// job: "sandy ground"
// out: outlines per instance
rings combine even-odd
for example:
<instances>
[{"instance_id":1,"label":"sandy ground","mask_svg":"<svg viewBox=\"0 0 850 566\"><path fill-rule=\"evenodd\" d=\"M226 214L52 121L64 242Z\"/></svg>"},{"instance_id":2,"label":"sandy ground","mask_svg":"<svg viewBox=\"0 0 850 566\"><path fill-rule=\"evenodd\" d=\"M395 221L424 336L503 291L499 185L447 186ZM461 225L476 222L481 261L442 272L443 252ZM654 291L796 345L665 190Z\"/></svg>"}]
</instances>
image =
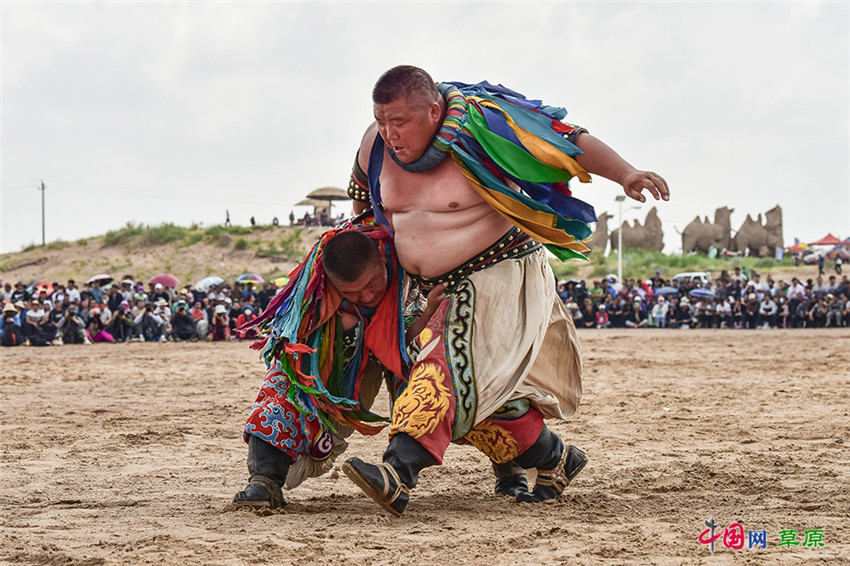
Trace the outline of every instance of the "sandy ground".
<instances>
[{"instance_id":1,"label":"sandy ground","mask_svg":"<svg viewBox=\"0 0 850 566\"><path fill-rule=\"evenodd\" d=\"M247 478L241 428L262 378L262 367L246 344L141 344L2 349L0 361L0 563L49 565L146 564L556 564L850 564L850 400L850 334L845 330L806 331L586 331L581 334L585 357L585 397L572 421L551 424L564 438L586 450L591 461L557 503L524 506L491 494L492 480L487 460L470 447L451 446L444 466L425 470L404 518L389 518L337 469L286 494L290 502L283 513L263 514L222 511ZM730 550L718 540L715 557L696 540L710 515L723 527L737 521L750 530L767 530L768 549ZM780 529L803 530L823 529L824 547L778 547ZM355 438L348 453L377 461L386 441L381 437Z\"/></svg>"}]
</instances>

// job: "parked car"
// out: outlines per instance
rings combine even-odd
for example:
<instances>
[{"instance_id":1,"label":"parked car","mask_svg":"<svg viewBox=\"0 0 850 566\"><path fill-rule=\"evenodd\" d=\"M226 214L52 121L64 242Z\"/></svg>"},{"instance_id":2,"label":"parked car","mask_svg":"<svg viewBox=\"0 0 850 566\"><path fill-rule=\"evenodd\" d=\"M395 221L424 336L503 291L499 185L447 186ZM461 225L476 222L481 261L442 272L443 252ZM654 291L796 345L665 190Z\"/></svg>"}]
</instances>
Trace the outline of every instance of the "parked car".
<instances>
[{"instance_id":1,"label":"parked car","mask_svg":"<svg viewBox=\"0 0 850 566\"><path fill-rule=\"evenodd\" d=\"M680 284L685 278L689 278L691 282L692 281L699 281L702 286L705 286L711 279L709 272L685 272L676 274L672 279L675 284Z\"/></svg>"}]
</instances>

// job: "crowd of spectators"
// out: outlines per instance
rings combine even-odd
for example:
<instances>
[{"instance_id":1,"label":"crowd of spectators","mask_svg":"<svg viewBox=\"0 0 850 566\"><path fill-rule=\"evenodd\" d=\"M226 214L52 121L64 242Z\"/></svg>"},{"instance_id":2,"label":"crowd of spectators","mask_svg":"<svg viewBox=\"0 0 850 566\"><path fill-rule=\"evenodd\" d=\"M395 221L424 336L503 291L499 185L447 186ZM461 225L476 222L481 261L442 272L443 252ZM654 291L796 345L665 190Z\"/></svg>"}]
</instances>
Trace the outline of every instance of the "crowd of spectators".
<instances>
[{"instance_id":1,"label":"crowd of spectators","mask_svg":"<svg viewBox=\"0 0 850 566\"><path fill-rule=\"evenodd\" d=\"M664 280L657 269L652 279L643 280L625 279L621 282L613 275L594 281L590 288L582 281L571 280L558 282L558 291L578 328L727 328L731 329L843 327L850 326L850 282L847 275L832 275L801 281L795 276L789 282L735 268L733 274L725 271L715 280L692 277Z\"/></svg>"},{"instance_id":2,"label":"crowd of spectators","mask_svg":"<svg viewBox=\"0 0 850 566\"><path fill-rule=\"evenodd\" d=\"M148 342L253 339L255 335L237 330L241 325L253 319L266 308L277 289L271 282L256 286L252 283L212 285L205 289L188 285L182 288L165 287L161 284L136 283L128 276L118 284L101 286L98 282L79 286L72 279L65 285L55 282L51 287L28 290L23 282L0 284L0 302L3 306L0 322L0 343L4 346L30 345L34 346L139 341Z\"/></svg>"},{"instance_id":3,"label":"crowd of spectators","mask_svg":"<svg viewBox=\"0 0 850 566\"><path fill-rule=\"evenodd\" d=\"M118 284L101 286L97 281L78 287L73 279L65 285L55 282L50 293L42 287L29 291L22 281L0 285L0 302L3 306L0 321L0 342L3 346L80 344L139 341L149 342L252 339L255 335L237 330L245 323L257 317L267 306L277 290L273 284L240 283L212 285L205 289L189 286L175 288L132 282L132 277L127 277ZM850 282L847 275L832 275L801 281L794 276L789 283L736 268L733 273L723 272L714 281L690 276L665 280L658 270L651 279L619 281L613 274L588 286L584 281L571 280L558 282L558 291L578 328L725 328L734 329L844 327L850 326Z\"/></svg>"}]
</instances>

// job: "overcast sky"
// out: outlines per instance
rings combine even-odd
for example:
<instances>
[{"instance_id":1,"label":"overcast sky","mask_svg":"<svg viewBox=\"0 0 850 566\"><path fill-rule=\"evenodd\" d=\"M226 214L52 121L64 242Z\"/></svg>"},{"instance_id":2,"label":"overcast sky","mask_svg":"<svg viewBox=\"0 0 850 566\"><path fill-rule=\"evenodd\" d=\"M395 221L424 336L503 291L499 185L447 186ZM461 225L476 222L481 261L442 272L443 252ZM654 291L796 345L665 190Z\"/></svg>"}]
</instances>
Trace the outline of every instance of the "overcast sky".
<instances>
[{"instance_id":1,"label":"overcast sky","mask_svg":"<svg viewBox=\"0 0 850 566\"><path fill-rule=\"evenodd\" d=\"M346 185L359 139L373 117L369 90L382 71L397 64L415 64L428 70L436 80L490 81L568 109L568 121L583 125L639 168L655 170L670 182L672 200L658 205L668 253L682 246L677 233L697 215L710 217L718 206L733 207L732 228L778 204L784 209L785 242L812 241L830 232L842 238L850 237L850 4L843 2L782 3L692 2L667 3L409 3L405 2L265 3L1 3L0 253L41 242L41 179L46 185L46 240L74 240L119 228L127 223L221 224L228 209L235 224L287 219L294 204L315 187ZM598 177L591 185L573 184L575 195L614 215L619 186ZM623 219L644 219L651 205L632 211L627 204Z\"/></svg>"}]
</instances>

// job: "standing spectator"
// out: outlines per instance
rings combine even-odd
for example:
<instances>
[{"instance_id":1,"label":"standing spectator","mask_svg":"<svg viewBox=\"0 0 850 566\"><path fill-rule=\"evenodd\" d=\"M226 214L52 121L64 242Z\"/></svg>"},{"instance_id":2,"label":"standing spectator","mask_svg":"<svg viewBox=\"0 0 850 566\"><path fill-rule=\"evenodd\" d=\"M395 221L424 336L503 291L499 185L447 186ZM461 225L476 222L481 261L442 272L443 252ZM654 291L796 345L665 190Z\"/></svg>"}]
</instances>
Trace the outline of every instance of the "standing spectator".
<instances>
[{"instance_id":1,"label":"standing spectator","mask_svg":"<svg viewBox=\"0 0 850 566\"><path fill-rule=\"evenodd\" d=\"M101 286L99 281L94 281L88 291L91 295L96 304L101 304L102 296L104 295L105 291ZM78 297L81 302L82 296ZM71 280L69 281L69 289L70 287Z\"/></svg>"},{"instance_id":2,"label":"standing spectator","mask_svg":"<svg viewBox=\"0 0 850 566\"><path fill-rule=\"evenodd\" d=\"M66 286L65 294L68 298L68 303L75 302L79 303L81 300L81 294L79 290L76 285L75 280L69 279Z\"/></svg>"},{"instance_id":3,"label":"standing spectator","mask_svg":"<svg viewBox=\"0 0 850 566\"><path fill-rule=\"evenodd\" d=\"M26 291L26 287L24 283L19 280L15 285L15 289L12 293L10 300L11 302L16 304L19 301L23 302L27 300L28 298Z\"/></svg>"},{"instance_id":4,"label":"standing spectator","mask_svg":"<svg viewBox=\"0 0 850 566\"><path fill-rule=\"evenodd\" d=\"M0 293L0 303L12 302L13 289L10 283L6 282L4 285L3 289Z\"/></svg>"},{"instance_id":5,"label":"standing spectator","mask_svg":"<svg viewBox=\"0 0 850 566\"><path fill-rule=\"evenodd\" d=\"M823 254L819 254L818 257L818 275L821 276L825 274L824 269L825 259Z\"/></svg>"},{"instance_id":6,"label":"standing spectator","mask_svg":"<svg viewBox=\"0 0 850 566\"><path fill-rule=\"evenodd\" d=\"M841 275L842 273L842 266L843 260L840 254L837 253L834 262L834 267L836 274Z\"/></svg>"}]
</instances>

